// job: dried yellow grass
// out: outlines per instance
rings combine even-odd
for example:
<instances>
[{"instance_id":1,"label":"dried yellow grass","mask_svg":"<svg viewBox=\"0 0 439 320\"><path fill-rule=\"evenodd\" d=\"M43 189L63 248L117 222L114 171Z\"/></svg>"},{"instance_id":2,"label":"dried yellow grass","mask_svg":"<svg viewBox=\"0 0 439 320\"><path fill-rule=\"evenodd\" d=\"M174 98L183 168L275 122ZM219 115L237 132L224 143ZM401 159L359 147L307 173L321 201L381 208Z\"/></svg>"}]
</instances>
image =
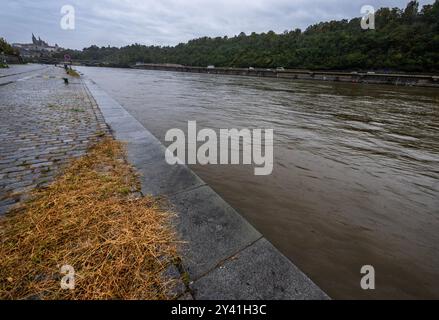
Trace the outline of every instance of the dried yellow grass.
<instances>
[{"instance_id":1,"label":"dried yellow grass","mask_svg":"<svg viewBox=\"0 0 439 320\"><path fill-rule=\"evenodd\" d=\"M0 299L168 299L175 280L165 278L162 273L177 257L177 248L176 236L171 225L172 213L167 211L161 200L150 197L134 197L132 192L138 190L138 179L131 166L125 162L123 146L112 139L107 138L91 148L85 156L72 162L60 176L47 189L36 191L30 201L25 204L23 210L15 212L0 220ZM71 290L62 289L60 283L62 276L59 269L64 265L71 265L75 270L75 288Z\"/></svg>"},{"instance_id":2,"label":"dried yellow grass","mask_svg":"<svg viewBox=\"0 0 439 320\"><path fill-rule=\"evenodd\" d=\"M67 72L67 74L73 77L80 77L79 73L75 70L73 69L68 69Z\"/></svg>"}]
</instances>

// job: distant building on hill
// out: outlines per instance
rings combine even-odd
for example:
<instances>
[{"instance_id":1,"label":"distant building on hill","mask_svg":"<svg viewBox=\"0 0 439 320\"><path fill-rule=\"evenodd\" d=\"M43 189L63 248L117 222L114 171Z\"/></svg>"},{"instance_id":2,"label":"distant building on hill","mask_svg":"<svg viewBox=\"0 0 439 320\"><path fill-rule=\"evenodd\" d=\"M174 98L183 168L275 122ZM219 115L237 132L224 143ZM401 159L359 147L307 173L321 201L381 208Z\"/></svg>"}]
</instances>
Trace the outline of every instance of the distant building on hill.
<instances>
[{"instance_id":1,"label":"distant building on hill","mask_svg":"<svg viewBox=\"0 0 439 320\"><path fill-rule=\"evenodd\" d=\"M51 56L54 53L64 50L56 44L53 46L51 46L46 42L39 37L38 36L38 40L33 33L32 35L32 43L26 44L15 43L11 45L20 51L20 55L24 58L35 58Z\"/></svg>"}]
</instances>

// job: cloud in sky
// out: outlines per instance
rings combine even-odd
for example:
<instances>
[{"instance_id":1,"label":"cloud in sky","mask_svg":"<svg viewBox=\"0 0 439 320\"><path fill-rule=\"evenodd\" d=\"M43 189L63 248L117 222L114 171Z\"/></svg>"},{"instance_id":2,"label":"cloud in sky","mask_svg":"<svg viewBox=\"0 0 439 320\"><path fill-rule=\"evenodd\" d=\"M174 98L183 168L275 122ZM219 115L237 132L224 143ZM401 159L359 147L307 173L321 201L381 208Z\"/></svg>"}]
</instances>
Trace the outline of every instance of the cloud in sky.
<instances>
[{"instance_id":1,"label":"cloud in sky","mask_svg":"<svg viewBox=\"0 0 439 320\"><path fill-rule=\"evenodd\" d=\"M232 36L244 32L266 32L270 30L277 32L299 28L303 29L312 24L319 22L360 16L360 8L364 5L372 5L377 9L381 7L405 7L409 0L101 0L97 1L87 0L70 0L66 1L48 0L20 0L12 1L2 0L0 16L0 36L5 38L10 42L29 42L32 32L52 44L57 43L61 46L78 49L95 44L102 46L121 46L134 43L161 45L173 45L203 36ZM76 12L76 30L62 30L60 26L61 14L61 7L67 4L72 5ZM435 1L423 0L420 4L429 4Z\"/></svg>"}]
</instances>

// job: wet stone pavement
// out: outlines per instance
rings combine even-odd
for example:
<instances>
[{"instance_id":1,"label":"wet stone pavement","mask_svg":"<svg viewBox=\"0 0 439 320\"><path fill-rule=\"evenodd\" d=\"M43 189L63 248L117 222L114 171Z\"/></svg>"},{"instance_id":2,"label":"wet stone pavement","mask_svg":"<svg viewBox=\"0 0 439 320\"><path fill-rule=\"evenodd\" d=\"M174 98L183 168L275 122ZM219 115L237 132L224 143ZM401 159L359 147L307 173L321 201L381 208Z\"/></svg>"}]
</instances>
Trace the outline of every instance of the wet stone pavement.
<instances>
[{"instance_id":1,"label":"wet stone pavement","mask_svg":"<svg viewBox=\"0 0 439 320\"><path fill-rule=\"evenodd\" d=\"M5 85L0 85L0 215L8 212L25 200L34 188L47 186L64 165L73 158L83 155L91 143L107 132L107 127L93 99L89 94L81 79L67 76L63 69L51 66L46 68L23 74L22 78L13 80ZM64 84L63 77L69 78L69 85Z\"/></svg>"}]
</instances>

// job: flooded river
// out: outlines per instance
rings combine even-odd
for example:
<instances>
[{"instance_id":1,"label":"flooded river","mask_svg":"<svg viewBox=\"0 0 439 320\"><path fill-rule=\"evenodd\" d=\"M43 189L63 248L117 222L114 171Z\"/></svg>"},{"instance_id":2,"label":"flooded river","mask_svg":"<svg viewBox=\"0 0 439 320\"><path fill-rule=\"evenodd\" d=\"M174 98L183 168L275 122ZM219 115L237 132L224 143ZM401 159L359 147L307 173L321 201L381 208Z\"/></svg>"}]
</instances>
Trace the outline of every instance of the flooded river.
<instances>
[{"instance_id":1,"label":"flooded river","mask_svg":"<svg viewBox=\"0 0 439 320\"><path fill-rule=\"evenodd\" d=\"M193 170L244 216L267 238L333 298L439 298L439 90L435 89L320 82L287 81L272 79L121 69L91 68L80 67L80 71L90 77L120 103L163 143L167 129L180 128L186 131L188 120L197 120L197 128L274 128L274 170L271 176L254 176L252 166L232 165L191 166ZM373 265L376 272L376 290L363 291L360 286L360 270L363 265Z\"/></svg>"}]
</instances>

